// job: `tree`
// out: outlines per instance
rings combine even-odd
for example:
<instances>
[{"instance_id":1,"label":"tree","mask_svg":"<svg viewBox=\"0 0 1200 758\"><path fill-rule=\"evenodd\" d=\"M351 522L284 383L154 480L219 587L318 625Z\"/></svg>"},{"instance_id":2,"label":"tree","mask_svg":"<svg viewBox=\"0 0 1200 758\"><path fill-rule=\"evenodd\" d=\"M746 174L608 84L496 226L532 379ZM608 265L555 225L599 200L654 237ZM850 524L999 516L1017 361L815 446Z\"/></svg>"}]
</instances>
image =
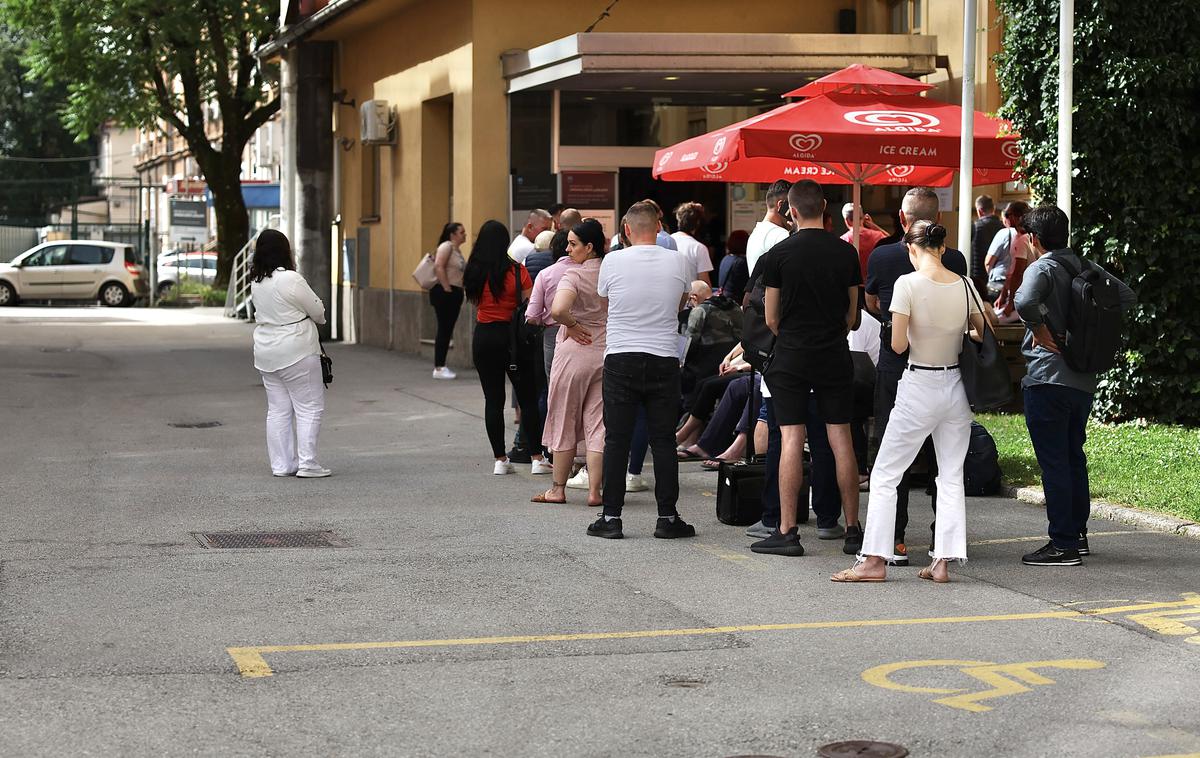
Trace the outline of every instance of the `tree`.
<instances>
[{"instance_id":1,"label":"tree","mask_svg":"<svg viewBox=\"0 0 1200 758\"><path fill-rule=\"evenodd\" d=\"M1195 306L1196 252L1200 246L1200 110L1200 4L1192 0L1165 0L1142 4L1111 0L1077 0L1075 32L1072 211L1072 246L1124 278L1139 296L1138 308L1126 318L1127 346L1116 367L1102 378L1096 412L1105 419L1145 418L1194 424L1200 422L1200 310ZM1003 52L996 59L1004 100L1001 115L1012 120L1020 135L1032 194L1052 201L1056 194L1058 0L997 0L1005 24Z\"/></svg>"},{"instance_id":2,"label":"tree","mask_svg":"<svg viewBox=\"0 0 1200 758\"><path fill-rule=\"evenodd\" d=\"M45 158L56 159L85 158L96 154L96 146L92 140L77 142L65 128L57 114L58 107L66 98L66 87L29 81L27 68L21 61L28 43L15 29L0 25L0 222L18 225L40 225L46 223L48 211L88 192L91 182L89 161L54 160L50 161L17 160L13 158Z\"/></svg>"},{"instance_id":3,"label":"tree","mask_svg":"<svg viewBox=\"0 0 1200 758\"><path fill-rule=\"evenodd\" d=\"M162 122L182 136L213 194L219 247L217 285L227 282L233 257L249 237L249 218L241 191L240 174L242 153L249 138L279 110L279 95L269 87L277 72L263 69L253 52L273 34L279 3L266 0L193 0L184 4L151 0L0 0L4 16L32 38L27 60L34 76L66 86L68 95L62 110L66 126L79 137L91 134L109 118L127 127L158 128ZM206 128L207 104L214 101L220 109L220 135L211 141Z\"/></svg>"}]
</instances>

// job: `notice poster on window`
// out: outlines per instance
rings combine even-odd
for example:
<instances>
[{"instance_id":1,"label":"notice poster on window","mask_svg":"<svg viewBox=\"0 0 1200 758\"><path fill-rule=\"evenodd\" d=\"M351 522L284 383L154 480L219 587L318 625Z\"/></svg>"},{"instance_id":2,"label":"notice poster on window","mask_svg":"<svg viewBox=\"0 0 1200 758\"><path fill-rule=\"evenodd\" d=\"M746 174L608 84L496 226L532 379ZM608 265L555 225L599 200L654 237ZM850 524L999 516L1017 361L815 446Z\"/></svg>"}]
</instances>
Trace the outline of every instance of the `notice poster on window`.
<instances>
[{"instance_id":1,"label":"notice poster on window","mask_svg":"<svg viewBox=\"0 0 1200 758\"><path fill-rule=\"evenodd\" d=\"M759 201L748 201L743 200L730 202L730 215L729 230L743 230L749 233L753 230L762 213L763 203Z\"/></svg>"},{"instance_id":2,"label":"notice poster on window","mask_svg":"<svg viewBox=\"0 0 1200 758\"><path fill-rule=\"evenodd\" d=\"M615 211L617 174L610 172L578 171L564 171L561 175L561 202L582 212L587 211L610 210Z\"/></svg>"}]
</instances>

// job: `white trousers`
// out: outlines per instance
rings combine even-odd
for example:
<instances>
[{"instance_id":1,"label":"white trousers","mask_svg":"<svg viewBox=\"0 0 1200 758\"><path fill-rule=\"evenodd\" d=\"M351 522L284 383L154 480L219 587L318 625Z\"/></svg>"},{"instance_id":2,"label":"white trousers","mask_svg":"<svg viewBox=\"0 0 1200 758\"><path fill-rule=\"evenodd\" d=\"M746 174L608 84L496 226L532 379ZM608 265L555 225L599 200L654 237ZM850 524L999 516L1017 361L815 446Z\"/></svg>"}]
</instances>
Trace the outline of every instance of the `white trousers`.
<instances>
[{"instance_id":1,"label":"white trousers","mask_svg":"<svg viewBox=\"0 0 1200 758\"><path fill-rule=\"evenodd\" d=\"M899 384L895 406L891 413L872 472L863 547L860 556L878 556L890 561L895 559L894 536L898 485L928 436L932 436L938 466L935 544L930 554L935 559L966 561L966 523L963 469L968 448L973 417L958 369L944 371L905 370Z\"/></svg>"},{"instance_id":2,"label":"white trousers","mask_svg":"<svg viewBox=\"0 0 1200 758\"><path fill-rule=\"evenodd\" d=\"M266 392L268 404L266 427L268 454L273 474L291 474L300 469L320 469L317 459L317 442L324 405L324 393L319 356L311 355L290 366L273 372L260 372Z\"/></svg>"}]
</instances>

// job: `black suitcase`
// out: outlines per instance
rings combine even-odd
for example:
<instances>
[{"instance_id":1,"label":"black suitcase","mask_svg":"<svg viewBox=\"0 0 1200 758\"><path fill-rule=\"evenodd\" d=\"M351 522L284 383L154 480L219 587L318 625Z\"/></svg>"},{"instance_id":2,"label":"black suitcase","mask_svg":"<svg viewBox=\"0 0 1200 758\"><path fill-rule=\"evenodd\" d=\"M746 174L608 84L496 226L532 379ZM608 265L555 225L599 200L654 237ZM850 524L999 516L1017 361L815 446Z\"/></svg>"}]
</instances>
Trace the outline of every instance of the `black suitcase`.
<instances>
[{"instance_id":1,"label":"black suitcase","mask_svg":"<svg viewBox=\"0 0 1200 758\"><path fill-rule=\"evenodd\" d=\"M749 526L759 521L762 516L762 494L765 470L765 462L749 462L739 460L731 462L727 461L721 463L718 470L718 483L716 497L716 514L719 521L726 524L738 526Z\"/></svg>"}]
</instances>

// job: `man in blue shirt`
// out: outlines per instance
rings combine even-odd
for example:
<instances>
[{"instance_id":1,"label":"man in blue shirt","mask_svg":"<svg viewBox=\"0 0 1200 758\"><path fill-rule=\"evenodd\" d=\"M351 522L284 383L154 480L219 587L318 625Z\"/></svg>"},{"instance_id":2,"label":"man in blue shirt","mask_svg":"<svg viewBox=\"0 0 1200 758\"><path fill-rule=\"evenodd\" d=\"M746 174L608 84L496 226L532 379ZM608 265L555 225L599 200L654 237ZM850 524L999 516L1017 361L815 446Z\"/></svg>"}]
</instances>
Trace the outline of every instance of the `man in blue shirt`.
<instances>
[{"instance_id":1,"label":"man in blue shirt","mask_svg":"<svg viewBox=\"0 0 1200 758\"><path fill-rule=\"evenodd\" d=\"M1021 349L1027 361L1027 376L1022 380L1026 423L1042 475L1050 540L1043 548L1023 556L1022 563L1035 566L1081 566L1081 555L1090 555L1087 539L1087 523L1091 505L1085 449L1087 423L1097 385L1097 374L1073 371L1061 355L1054 332L1062 333L1067 327L1073 277L1062 261L1079 271L1088 266L1103 273L1118 286L1122 311L1128 311L1137 301L1132 289L1097 265L1084 260L1068 247L1069 222L1064 211L1052 205L1044 205L1026 213L1023 227L1029 232L1036 259L1025 271L1013 303L1028 330Z\"/></svg>"},{"instance_id":2,"label":"man in blue shirt","mask_svg":"<svg viewBox=\"0 0 1200 758\"><path fill-rule=\"evenodd\" d=\"M869 258L865 288L867 309L879 318L888 328L881 329L881 342L875 385L875 437L881 440L895 402L899 382L907 365L907 353L899 355L891 350L890 307L895 283L902 276L914 271L907 246L903 241L876 247ZM940 218L939 200L935 192L927 187L916 187L908 191L904 197L899 215L902 228L906 231L915 222L921 220L937 222ZM900 565L907 565L905 535L908 522L909 482L910 475L906 473L898 489L896 528L896 555L901 558ZM967 274L966 259L960 251L947 247L941 259L948 270L963 276ZM929 467L931 480L937 468L931 443L928 439L922 453ZM936 512L936 492L931 504Z\"/></svg>"}]
</instances>

